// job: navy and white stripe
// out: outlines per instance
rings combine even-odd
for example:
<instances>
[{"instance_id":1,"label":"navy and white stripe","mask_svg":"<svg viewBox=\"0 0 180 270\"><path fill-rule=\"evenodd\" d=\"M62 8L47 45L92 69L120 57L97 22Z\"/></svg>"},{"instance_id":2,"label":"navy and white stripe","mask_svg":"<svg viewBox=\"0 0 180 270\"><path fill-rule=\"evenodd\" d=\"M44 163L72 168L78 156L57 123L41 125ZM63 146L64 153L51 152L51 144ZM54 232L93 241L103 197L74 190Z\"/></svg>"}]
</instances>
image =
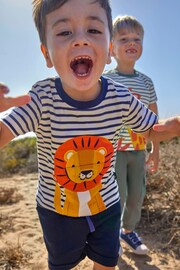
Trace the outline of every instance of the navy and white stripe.
<instances>
[{"instance_id":1,"label":"navy and white stripe","mask_svg":"<svg viewBox=\"0 0 180 270\"><path fill-rule=\"evenodd\" d=\"M39 169L39 179L37 195L37 201L39 205L55 212L54 205L54 201L55 181L53 177L54 173L54 156L58 147L68 140L76 136L89 135L99 136L107 138L112 144L116 153L120 129L126 123L132 129L137 132L142 132L149 129L156 121L157 116L150 111L140 102L123 86L101 76L102 90L100 94L95 100L86 102L76 101L70 98L64 91L59 78L50 78L36 83L30 92L32 100L29 104L15 109L7 116L3 120L5 124L9 127L15 136L21 135L31 131L35 131L37 138L37 142ZM111 167L102 178L102 188L100 193L107 208L119 201L118 187L115 178L114 170L115 158L115 152L111 161Z\"/></svg>"},{"instance_id":2,"label":"navy and white stripe","mask_svg":"<svg viewBox=\"0 0 180 270\"><path fill-rule=\"evenodd\" d=\"M117 69L113 69L108 71L104 73L104 76L111 79L117 83L120 83L126 86L143 104L147 107L149 107L149 105L157 102L157 96L155 90L154 85L151 79L146 75L136 70L134 74L122 74L117 71ZM121 130L121 136L123 139L121 143L121 147L119 150L123 149L124 147L124 151L131 151L135 150L129 134L125 125ZM127 148L124 146L129 145Z\"/></svg>"}]
</instances>

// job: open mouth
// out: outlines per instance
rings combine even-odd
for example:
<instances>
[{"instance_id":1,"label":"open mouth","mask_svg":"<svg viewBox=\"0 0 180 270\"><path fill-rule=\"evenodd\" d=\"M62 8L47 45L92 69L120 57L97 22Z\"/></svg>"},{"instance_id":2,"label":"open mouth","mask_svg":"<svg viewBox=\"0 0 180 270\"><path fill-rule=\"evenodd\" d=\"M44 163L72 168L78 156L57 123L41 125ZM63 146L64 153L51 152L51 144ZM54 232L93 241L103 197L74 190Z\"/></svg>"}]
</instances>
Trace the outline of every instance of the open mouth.
<instances>
[{"instance_id":1,"label":"open mouth","mask_svg":"<svg viewBox=\"0 0 180 270\"><path fill-rule=\"evenodd\" d=\"M83 56L81 57L77 57L72 60L70 64L70 66L76 76L80 77L84 77L88 75L90 72L92 68L93 64L93 62L91 58L87 56Z\"/></svg>"},{"instance_id":2,"label":"open mouth","mask_svg":"<svg viewBox=\"0 0 180 270\"><path fill-rule=\"evenodd\" d=\"M136 53L136 50L134 49L129 49L125 52L130 53Z\"/></svg>"}]
</instances>

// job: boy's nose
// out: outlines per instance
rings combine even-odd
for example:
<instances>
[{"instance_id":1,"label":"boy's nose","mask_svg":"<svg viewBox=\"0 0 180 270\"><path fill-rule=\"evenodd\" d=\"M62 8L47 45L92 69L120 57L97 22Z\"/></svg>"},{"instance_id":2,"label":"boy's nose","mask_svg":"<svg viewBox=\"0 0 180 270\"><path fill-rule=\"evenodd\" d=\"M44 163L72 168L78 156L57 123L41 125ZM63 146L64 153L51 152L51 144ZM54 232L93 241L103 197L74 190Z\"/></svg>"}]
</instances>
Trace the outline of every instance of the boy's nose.
<instances>
[{"instance_id":1,"label":"boy's nose","mask_svg":"<svg viewBox=\"0 0 180 270\"><path fill-rule=\"evenodd\" d=\"M133 39L129 39L129 44L132 44L130 45L135 44L135 40Z\"/></svg>"},{"instance_id":2,"label":"boy's nose","mask_svg":"<svg viewBox=\"0 0 180 270\"><path fill-rule=\"evenodd\" d=\"M77 33L74 38L73 45L74 46L88 46L89 45L89 41L85 34L83 33Z\"/></svg>"}]
</instances>

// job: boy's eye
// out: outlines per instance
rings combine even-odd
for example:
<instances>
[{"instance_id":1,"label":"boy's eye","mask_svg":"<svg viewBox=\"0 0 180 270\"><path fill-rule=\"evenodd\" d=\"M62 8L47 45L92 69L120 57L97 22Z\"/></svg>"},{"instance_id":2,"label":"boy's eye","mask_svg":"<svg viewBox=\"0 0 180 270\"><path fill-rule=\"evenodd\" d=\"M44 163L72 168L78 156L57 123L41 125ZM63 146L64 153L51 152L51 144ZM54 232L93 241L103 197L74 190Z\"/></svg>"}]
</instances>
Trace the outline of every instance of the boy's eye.
<instances>
[{"instance_id":1,"label":"boy's eye","mask_svg":"<svg viewBox=\"0 0 180 270\"><path fill-rule=\"evenodd\" d=\"M128 38L122 38L121 37L120 42L124 43L133 42L140 43L141 41L141 39L139 38L130 39Z\"/></svg>"},{"instance_id":2,"label":"boy's eye","mask_svg":"<svg viewBox=\"0 0 180 270\"><path fill-rule=\"evenodd\" d=\"M88 32L94 34L101 34L102 32L96 29L89 29Z\"/></svg>"},{"instance_id":3,"label":"boy's eye","mask_svg":"<svg viewBox=\"0 0 180 270\"><path fill-rule=\"evenodd\" d=\"M127 38L123 38L119 40L122 42L128 42L128 39Z\"/></svg>"},{"instance_id":4,"label":"boy's eye","mask_svg":"<svg viewBox=\"0 0 180 270\"><path fill-rule=\"evenodd\" d=\"M71 31L65 31L58 33L57 36L67 36L71 34Z\"/></svg>"},{"instance_id":5,"label":"boy's eye","mask_svg":"<svg viewBox=\"0 0 180 270\"><path fill-rule=\"evenodd\" d=\"M137 38L133 41L137 42L141 42L141 39L139 38Z\"/></svg>"}]
</instances>

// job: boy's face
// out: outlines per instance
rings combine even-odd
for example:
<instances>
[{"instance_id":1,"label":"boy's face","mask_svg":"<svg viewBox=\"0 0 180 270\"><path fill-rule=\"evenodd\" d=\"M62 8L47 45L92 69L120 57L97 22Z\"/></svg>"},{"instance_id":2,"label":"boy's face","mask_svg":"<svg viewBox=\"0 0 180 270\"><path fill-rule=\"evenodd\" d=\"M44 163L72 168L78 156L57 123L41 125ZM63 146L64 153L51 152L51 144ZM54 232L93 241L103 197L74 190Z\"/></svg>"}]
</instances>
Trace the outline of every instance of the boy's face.
<instances>
[{"instance_id":1,"label":"boy's face","mask_svg":"<svg viewBox=\"0 0 180 270\"><path fill-rule=\"evenodd\" d=\"M110 36L107 18L105 11L98 2L94 2L94 0L69 0L62 6L56 10L50 13L46 17L46 46L40 45L48 67L54 67L61 78L64 89L71 97L79 100L92 99L96 97L97 91L100 91L100 86L98 81L103 71L105 64L110 62L109 46L110 44Z\"/></svg>"},{"instance_id":2,"label":"boy's face","mask_svg":"<svg viewBox=\"0 0 180 270\"><path fill-rule=\"evenodd\" d=\"M140 57L142 53L142 48L143 38L142 33L139 32L133 29L127 29L125 28L120 30L120 31L116 33L113 39L112 46L112 54L116 60L118 62L122 64L128 64L134 65L135 63Z\"/></svg>"}]
</instances>

